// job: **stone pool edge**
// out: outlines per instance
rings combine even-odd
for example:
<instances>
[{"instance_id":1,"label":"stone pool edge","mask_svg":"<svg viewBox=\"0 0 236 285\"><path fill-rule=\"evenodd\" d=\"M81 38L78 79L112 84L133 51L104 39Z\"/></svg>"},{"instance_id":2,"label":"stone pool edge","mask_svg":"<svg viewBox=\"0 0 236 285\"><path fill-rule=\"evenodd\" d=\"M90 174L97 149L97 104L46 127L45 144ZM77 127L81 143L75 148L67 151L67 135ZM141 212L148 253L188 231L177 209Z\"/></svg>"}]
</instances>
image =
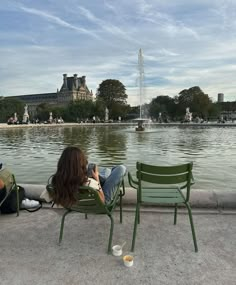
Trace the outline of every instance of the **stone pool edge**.
<instances>
[{"instance_id":1,"label":"stone pool edge","mask_svg":"<svg viewBox=\"0 0 236 285\"><path fill-rule=\"evenodd\" d=\"M192 208L218 209L236 209L236 190L232 191L222 190L223 191L193 189L191 192L190 201ZM18 183L25 188L26 196L31 199L39 199L40 195L45 188L45 185L26 184ZM129 206L135 206L136 202L136 191L130 187L126 187L126 193L123 199L123 204Z\"/></svg>"}]
</instances>

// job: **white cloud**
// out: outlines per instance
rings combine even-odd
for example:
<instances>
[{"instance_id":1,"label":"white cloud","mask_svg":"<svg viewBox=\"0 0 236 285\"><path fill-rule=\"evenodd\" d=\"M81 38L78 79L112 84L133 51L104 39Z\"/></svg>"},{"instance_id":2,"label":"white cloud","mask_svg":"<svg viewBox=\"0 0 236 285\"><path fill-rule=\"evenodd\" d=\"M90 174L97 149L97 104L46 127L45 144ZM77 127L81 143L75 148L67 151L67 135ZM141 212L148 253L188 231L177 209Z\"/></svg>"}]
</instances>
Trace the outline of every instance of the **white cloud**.
<instances>
[{"instance_id":1,"label":"white cloud","mask_svg":"<svg viewBox=\"0 0 236 285\"><path fill-rule=\"evenodd\" d=\"M145 84L145 95L143 99L147 101L156 96L166 94L173 97L183 89L198 85L206 93L216 99L219 92L225 93L225 100L236 100L235 76L236 57L235 53L236 45L236 1L225 1L181 0L177 2L160 0L151 0L89 1L74 0L60 1L37 1L23 0L6 2L6 5L0 7L1 41L0 51L1 55L1 63L0 70L1 74L0 95L14 95L32 93L52 92L61 87L63 73L86 75L88 87L94 91L102 81L108 78L113 78L121 80L127 88L128 102L132 104L139 104L137 81L138 73L138 50L142 47L144 58Z\"/></svg>"},{"instance_id":2,"label":"white cloud","mask_svg":"<svg viewBox=\"0 0 236 285\"><path fill-rule=\"evenodd\" d=\"M71 24L56 16L50 14L44 11L41 11L33 8L29 8L22 6L21 5L21 9L25 12L31 14L36 15L45 19L53 23L66 28L72 29L80 33L86 34L95 38L98 38L98 36L94 33L90 31L87 29L76 26Z\"/></svg>"}]
</instances>

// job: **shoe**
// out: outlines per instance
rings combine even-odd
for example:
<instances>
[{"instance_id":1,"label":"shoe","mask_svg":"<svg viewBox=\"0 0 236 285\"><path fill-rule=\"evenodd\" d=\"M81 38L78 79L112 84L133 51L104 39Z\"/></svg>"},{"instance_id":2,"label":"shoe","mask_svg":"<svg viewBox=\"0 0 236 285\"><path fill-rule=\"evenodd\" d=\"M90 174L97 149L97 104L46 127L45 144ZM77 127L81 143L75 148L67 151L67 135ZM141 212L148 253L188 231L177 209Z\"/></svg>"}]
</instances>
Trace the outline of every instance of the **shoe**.
<instances>
[{"instance_id":1,"label":"shoe","mask_svg":"<svg viewBox=\"0 0 236 285\"><path fill-rule=\"evenodd\" d=\"M26 209L34 208L39 207L40 203L39 202L34 200L30 200L26 198L26 199L23 200L21 204L21 208Z\"/></svg>"}]
</instances>

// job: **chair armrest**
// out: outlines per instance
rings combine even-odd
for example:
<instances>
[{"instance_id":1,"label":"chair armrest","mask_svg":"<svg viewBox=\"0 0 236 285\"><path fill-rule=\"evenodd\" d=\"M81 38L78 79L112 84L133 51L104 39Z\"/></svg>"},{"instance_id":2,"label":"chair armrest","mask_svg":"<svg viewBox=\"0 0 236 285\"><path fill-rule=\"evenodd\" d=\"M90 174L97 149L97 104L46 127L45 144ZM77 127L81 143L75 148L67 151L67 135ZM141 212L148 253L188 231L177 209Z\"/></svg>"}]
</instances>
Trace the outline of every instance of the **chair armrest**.
<instances>
[{"instance_id":1,"label":"chair armrest","mask_svg":"<svg viewBox=\"0 0 236 285\"><path fill-rule=\"evenodd\" d=\"M131 173L129 171L128 173L128 179L129 183L132 188L138 189L138 181L134 180L132 177Z\"/></svg>"}]
</instances>

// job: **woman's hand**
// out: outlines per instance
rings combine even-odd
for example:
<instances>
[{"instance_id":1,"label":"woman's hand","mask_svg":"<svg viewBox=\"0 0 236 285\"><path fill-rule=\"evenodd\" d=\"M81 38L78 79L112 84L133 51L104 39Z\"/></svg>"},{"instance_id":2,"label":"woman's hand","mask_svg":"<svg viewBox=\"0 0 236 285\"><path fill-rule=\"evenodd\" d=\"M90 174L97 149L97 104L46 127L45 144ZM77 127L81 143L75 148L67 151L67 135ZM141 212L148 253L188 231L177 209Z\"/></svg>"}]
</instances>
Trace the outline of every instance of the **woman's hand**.
<instances>
[{"instance_id":1,"label":"woman's hand","mask_svg":"<svg viewBox=\"0 0 236 285\"><path fill-rule=\"evenodd\" d=\"M100 185L99 176L98 168L96 164L95 166L95 168L96 169L92 170L92 175L95 180L98 181L100 189L99 187L99 189L98 193L100 198L103 203L105 203L105 197L102 189Z\"/></svg>"},{"instance_id":2,"label":"woman's hand","mask_svg":"<svg viewBox=\"0 0 236 285\"><path fill-rule=\"evenodd\" d=\"M95 180L99 182L99 174L97 165L95 165L95 169L93 170L92 171L92 175Z\"/></svg>"}]
</instances>

